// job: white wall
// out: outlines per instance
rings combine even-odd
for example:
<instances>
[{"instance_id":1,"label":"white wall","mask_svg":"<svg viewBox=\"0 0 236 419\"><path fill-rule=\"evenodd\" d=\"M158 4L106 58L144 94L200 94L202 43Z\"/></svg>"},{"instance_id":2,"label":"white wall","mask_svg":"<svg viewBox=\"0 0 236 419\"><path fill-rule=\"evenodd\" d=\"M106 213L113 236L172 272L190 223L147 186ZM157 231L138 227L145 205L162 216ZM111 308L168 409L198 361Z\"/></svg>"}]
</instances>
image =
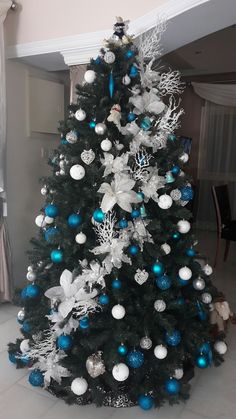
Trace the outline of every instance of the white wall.
<instances>
[{"instance_id":1,"label":"white wall","mask_svg":"<svg viewBox=\"0 0 236 419\"><path fill-rule=\"evenodd\" d=\"M41 158L41 151L42 147L46 151L56 148L59 143L59 135L29 138L27 136L27 72L44 77L56 80L65 79L65 74L57 75L43 72L22 64L12 61L7 61L6 65L7 85L7 180L8 206L8 223L13 256L14 281L16 286L24 281L26 268L28 264L25 252L30 249L29 240L37 231L34 220L43 204L44 200L40 193L40 189L39 178L49 173L49 169L47 165L47 157Z\"/></svg>"}]
</instances>

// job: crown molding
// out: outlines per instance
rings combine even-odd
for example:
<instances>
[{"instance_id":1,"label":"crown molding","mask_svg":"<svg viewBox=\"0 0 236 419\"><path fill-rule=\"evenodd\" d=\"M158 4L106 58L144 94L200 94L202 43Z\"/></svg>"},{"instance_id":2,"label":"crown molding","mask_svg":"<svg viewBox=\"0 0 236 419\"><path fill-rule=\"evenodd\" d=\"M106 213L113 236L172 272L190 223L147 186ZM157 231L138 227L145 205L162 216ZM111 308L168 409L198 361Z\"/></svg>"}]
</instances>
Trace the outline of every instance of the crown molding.
<instances>
[{"instance_id":1,"label":"crown molding","mask_svg":"<svg viewBox=\"0 0 236 419\"><path fill-rule=\"evenodd\" d=\"M21 58L33 56L38 56L43 54L60 53L64 57L65 64L69 66L88 63L91 57L96 56L101 46L102 40L109 37L111 34L111 30L106 30L102 31L92 32L61 38L51 39L22 44L18 44L6 47L6 56L8 59L17 58ZM145 32L151 29L156 25L158 17L162 17L167 21L183 13L200 5L214 0L167 0L165 3L146 14L130 22L129 29L131 34L132 34L136 37Z\"/></svg>"}]
</instances>

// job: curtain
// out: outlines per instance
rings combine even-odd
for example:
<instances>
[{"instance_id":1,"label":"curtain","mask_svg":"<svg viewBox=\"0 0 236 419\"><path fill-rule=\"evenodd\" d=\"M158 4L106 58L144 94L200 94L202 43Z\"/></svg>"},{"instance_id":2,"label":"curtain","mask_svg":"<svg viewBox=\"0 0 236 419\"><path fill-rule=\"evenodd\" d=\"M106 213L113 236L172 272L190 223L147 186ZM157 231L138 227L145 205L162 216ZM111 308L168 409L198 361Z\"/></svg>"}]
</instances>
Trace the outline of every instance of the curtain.
<instances>
[{"instance_id":1,"label":"curtain","mask_svg":"<svg viewBox=\"0 0 236 419\"><path fill-rule=\"evenodd\" d=\"M216 104L231 107L236 107L236 84L217 84L197 83L193 82L192 84L195 92L197 94L201 97L208 101L212 102Z\"/></svg>"},{"instance_id":2,"label":"curtain","mask_svg":"<svg viewBox=\"0 0 236 419\"><path fill-rule=\"evenodd\" d=\"M211 185L228 184L230 194L232 217L236 220L236 107L230 107L222 106L206 101L202 109L201 128L199 152L198 177L199 181L199 197L198 220L199 226L212 229L215 224L215 215L211 193Z\"/></svg>"},{"instance_id":3,"label":"curtain","mask_svg":"<svg viewBox=\"0 0 236 419\"><path fill-rule=\"evenodd\" d=\"M4 36L4 30L3 25L7 12L11 6L12 1L6 0L0 0L0 301L10 301L12 293L11 276L11 258L9 240L7 232L6 215L6 202L5 179L6 143L6 91L5 68L5 59Z\"/></svg>"}]
</instances>

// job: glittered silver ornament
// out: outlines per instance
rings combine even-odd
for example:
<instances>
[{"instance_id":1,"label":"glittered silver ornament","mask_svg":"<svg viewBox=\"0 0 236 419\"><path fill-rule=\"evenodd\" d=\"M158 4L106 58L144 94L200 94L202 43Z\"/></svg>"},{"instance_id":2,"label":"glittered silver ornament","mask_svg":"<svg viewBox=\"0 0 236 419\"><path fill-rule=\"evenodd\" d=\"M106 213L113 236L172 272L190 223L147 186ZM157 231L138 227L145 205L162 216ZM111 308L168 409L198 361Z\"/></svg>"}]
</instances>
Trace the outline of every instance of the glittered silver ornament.
<instances>
[{"instance_id":1,"label":"glittered silver ornament","mask_svg":"<svg viewBox=\"0 0 236 419\"><path fill-rule=\"evenodd\" d=\"M111 51L107 51L104 56L104 60L107 64L111 64L114 63L115 59L116 58L114 53Z\"/></svg>"},{"instance_id":2,"label":"glittered silver ornament","mask_svg":"<svg viewBox=\"0 0 236 419\"><path fill-rule=\"evenodd\" d=\"M89 150L84 150L81 154L81 159L86 165L90 165L94 160L95 158L95 154L93 150L91 149Z\"/></svg>"},{"instance_id":3,"label":"glittered silver ornament","mask_svg":"<svg viewBox=\"0 0 236 419\"><path fill-rule=\"evenodd\" d=\"M78 138L77 134L75 130L72 130L66 134L66 140L71 144L73 144L77 142Z\"/></svg>"},{"instance_id":4,"label":"glittered silver ornament","mask_svg":"<svg viewBox=\"0 0 236 419\"><path fill-rule=\"evenodd\" d=\"M165 311L166 308L166 304L164 300L160 299L156 300L154 303L154 307L157 312L161 312Z\"/></svg>"},{"instance_id":5,"label":"glittered silver ornament","mask_svg":"<svg viewBox=\"0 0 236 419\"><path fill-rule=\"evenodd\" d=\"M105 373L105 366L103 361L101 357L102 356L102 352L97 352L88 357L86 361L86 368L89 374L92 378L95 378Z\"/></svg>"},{"instance_id":6,"label":"glittered silver ornament","mask_svg":"<svg viewBox=\"0 0 236 419\"><path fill-rule=\"evenodd\" d=\"M100 145L102 150L106 152L110 151L112 147L112 142L108 139L104 139L101 143Z\"/></svg>"},{"instance_id":7,"label":"glittered silver ornament","mask_svg":"<svg viewBox=\"0 0 236 419\"><path fill-rule=\"evenodd\" d=\"M202 294L201 298L203 302L203 303L208 304L210 304L212 302L212 298L211 294L210 294L206 292Z\"/></svg>"},{"instance_id":8,"label":"glittered silver ornament","mask_svg":"<svg viewBox=\"0 0 236 419\"><path fill-rule=\"evenodd\" d=\"M135 281L140 285L141 285L147 281L149 275L147 271L146 270L142 270L138 269L137 270L134 276Z\"/></svg>"},{"instance_id":9,"label":"glittered silver ornament","mask_svg":"<svg viewBox=\"0 0 236 419\"><path fill-rule=\"evenodd\" d=\"M32 272L33 270L33 268L30 264L27 268L28 273L29 272Z\"/></svg>"},{"instance_id":10,"label":"glittered silver ornament","mask_svg":"<svg viewBox=\"0 0 236 419\"><path fill-rule=\"evenodd\" d=\"M161 249L166 255L170 253L171 252L171 248L169 244L165 243L161 245Z\"/></svg>"},{"instance_id":11,"label":"glittered silver ornament","mask_svg":"<svg viewBox=\"0 0 236 419\"><path fill-rule=\"evenodd\" d=\"M17 317L18 321L23 322L25 318L25 313L24 309L22 309L18 312Z\"/></svg>"},{"instance_id":12,"label":"glittered silver ornament","mask_svg":"<svg viewBox=\"0 0 236 419\"><path fill-rule=\"evenodd\" d=\"M199 290L200 291L204 289L205 287L205 283L204 279L199 277L200 278L196 278L193 282L193 286L195 290Z\"/></svg>"},{"instance_id":13,"label":"glittered silver ornament","mask_svg":"<svg viewBox=\"0 0 236 419\"><path fill-rule=\"evenodd\" d=\"M128 394L124 393L117 394L117 392L116 390L115 394L106 392L106 396L103 401L103 405L106 406L118 408L131 407L136 405L138 403L136 403L128 398Z\"/></svg>"},{"instance_id":14,"label":"glittered silver ornament","mask_svg":"<svg viewBox=\"0 0 236 419\"><path fill-rule=\"evenodd\" d=\"M149 350L152 346L152 341L148 336L144 336L146 337L141 338L140 343L140 347L143 349Z\"/></svg>"},{"instance_id":15,"label":"glittered silver ornament","mask_svg":"<svg viewBox=\"0 0 236 419\"><path fill-rule=\"evenodd\" d=\"M172 200L176 201L180 200L181 196L181 191L179 189L175 189L170 192L170 197L171 195Z\"/></svg>"},{"instance_id":16,"label":"glittered silver ornament","mask_svg":"<svg viewBox=\"0 0 236 419\"><path fill-rule=\"evenodd\" d=\"M127 75L125 75L122 79L122 83L125 85L129 85L131 82L131 78Z\"/></svg>"},{"instance_id":17,"label":"glittered silver ornament","mask_svg":"<svg viewBox=\"0 0 236 419\"><path fill-rule=\"evenodd\" d=\"M48 191L47 192L47 187L45 186L44 185L41 189L41 193L43 196L47 195Z\"/></svg>"},{"instance_id":18,"label":"glittered silver ornament","mask_svg":"<svg viewBox=\"0 0 236 419\"><path fill-rule=\"evenodd\" d=\"M36 277L36 276L35 272L31 271L28 271L26 276L27 280L31 282L35 281Z\"/></svg>"},{"instance_id":19,"label":"glittered silver ornament","mask_svg":"<svg viewBox=\"0 0 236 419\"><path fill-rule=\"evenodd\" d=\"M103 123L98 123L97 125L96 123L95 130L95 131L97 135L102 135L100 136L104 135L107 129L106 125Z\"/></svg>"}]
</instances>

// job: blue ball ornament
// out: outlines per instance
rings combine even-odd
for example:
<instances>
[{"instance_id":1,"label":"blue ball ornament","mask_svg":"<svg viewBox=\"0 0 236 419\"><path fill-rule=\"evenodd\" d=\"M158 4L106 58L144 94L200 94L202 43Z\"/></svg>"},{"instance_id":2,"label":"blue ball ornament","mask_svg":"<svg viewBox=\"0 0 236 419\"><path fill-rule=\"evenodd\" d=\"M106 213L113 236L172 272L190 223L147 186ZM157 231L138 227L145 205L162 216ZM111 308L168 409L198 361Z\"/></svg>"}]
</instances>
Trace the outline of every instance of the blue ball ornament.
<instances>
[{"instance_id":1,"label":"blue ball ornament","mask_svg":"<svg viewBox=\"0 0 236 419\"><path fill-rule=\"evenodd\" d=\"M167 393L171 395L175 395L179 393L180 389L180 384L178 380L174 378L170 378L165 381L165 389Z\"/></svg>"},{"instance_id":2,"label":"blue ball ornament","mask_svg":"<svg viewBox=\"0 0 236 419\"><path fill-rule=\"evenodd\" d=\"M35 298L39 297L41 290L39 286L35 284L29 284L26 288L27 298Z\"/></svg>"},{"instance_id":3,"label":"blue ball ornament","mask_svg":"<svg viewBox=\"0 0 236 419\"><path fill-rule=\"evenodd\" d=\"M105 218L105 213L100 209L102 208L99 208L95 210L93 214L93 217L95 221L101 223L103 222Z\"/></svg>"},{"instance_id":4,"label":"blue ball ornament","mask_svg":"<svg viewBox=\"0 0 236 419\"><path fill-rule=\"evenodd\" d=\"M140 351L133 350L135 351L130 351L127 355L127 364L132 368L139 368L143 365L144 361L144 354Z\"/></svg>"},{"instance_id":5,"label":"blue ball ornament","mask_svg":"<svg viewBox=\"0 0 236 419\"><path fill-rule=\"evenodd\" d=\"M29 322L30 321L25 320L22 325L22 331L26 333L29 333L31 330L31 326Z\"/></svg>"},{"instance_id":6,"label":"blue ball ornament","mask_svg":"<svg viewBox=\"0 0 236 419\"><path fill-rule=\"evenodd\" d=\"M20 359L21 361L24 365L28 365L29 364L31 360L27 354L22 354L24 355L21 355Z\"/></svg>"},{"instance_id":7,"label":"blue ball ornament","mask_svg":"<svg viewBox=\"0 0 236 419\"><path fill-rule=\"evenodd\" d=\"M178 175L179 174L181 169L180 168L178 165L176 165L172 167L171 170L172 174L174 175Z\"/></svg>"},{"instance_id":8,"label":"blue ball ornament","mask_svg":"<svg viewBox=\"0 0 236 419\"><path fill-rule=\"evenodd\" d=\"M45 215L51 218L55 218L59 213L58 207L57 206L53 204L50 204L45 207Z\"/></svg>"},{"instance_id":9,"label":"blue ball ornament","mask_svg":"<svg viewBox=\"0 0 236 419\"><path fill-rule=\"evenodd\" d=\"M172 134L169 134L167 139L170 141L175 141L176 139L176 135Z\"/></svg>"},{"instance_id":10,"label":"blue ball ornament","mask_svg":"<svg viewBox=\"0 0 236 419\"><path fill-rule=\"evenodd\" d=\"M66 351L70 349L71 349L73 342L71 337L72 336L63 334L59 336L57 340L57 347L62 350Z\"/></svg>"},{"instance_id":11,"label":"blue ball ornament","mask_svg":"<svg viewBox=\"0 0 236 419\"><path fill-rule=\"evenodd\" d=\"M79 322L79 326L81 329L85 329L89 328L89 319L86 315L85 317L81 318Z\"/></svg>"},{"instance_id":12,"label":"blue ball ornament","mask_svg":"<svg viewBox=\"0 0 236 419\"><path fill-rule=\"evenodd\" d=\"M208 354L211 350L211 346L210 346L209 342L205 342L198 348L200 349L198 349L200 353L205 354L207 354L208 356Z\"/></svg>"},{"instance_id":13,"label":"blue ball ornament","mask_svg":"<svg viewBox=\"0 0 236 419\"><path fill-rule=\"evenodd\" d=\"M188 280L184 280L178 276L177 277L178 286L179 285L182 287L188 285L189 280L188 282Z\"/></svg>"},{"instance_id":14,"label":"blue ball ornament","mask_svg":"<svg viewBox=\"0 0 236 419\"><path fill-rule=\"evenodd\" d=\"M190 257L194 257L196 255L196 251L192 248L188 248L188 250L187 248L185 252L186 254L186 255Z\"/></svg>"},{"instance_id":15,"label":"blue ball ornament","mask_svg":"<svg viewBox=\"0 0 236 419\"><path fill-rule=\"evenodd\" d=\"M118 222L119 228L123 229L128 227L128 221L124 218L122 219Z\"/></svg>"},{"instance_id":16,"label":"blue ball ornament","mask_svg":"<svg viewBox=\"0 0 236 419\"><path fill-rule=\"evenodd\" d=\"M140 215L140 210L138 209L133 209L131 213L131 217L134 219L140 217L141 213Z\"/></svg>"},{"instance_id":17,"label":"blue ball ornament","mask_svg":"<svg viewBox=\"0 0 236 419\"><path fill-rule=\"evenodd\" d=\"M151 127L152 126L152 122L151 122L150 118L146 117L141 121L140 127L145 131L148 131Z\"/></svg>"},{"instance_id":18,"label":"blue ball ornament","mask_svg":"<svg viewBox=\"0 0 236 419\"><path fill-rule=\"evenodd\" d=\"M130 50L129 50L127 52L126 50L125 57L127 59L129 59L133 57L134 55L134 51Z\"/></svg>"},{"instance_id":19,"label":"blue ball ornament","mask_svg":"<svg viewBox=\"0 0 236 419\"><path fill-rule=\"evenodd\" d=\"M63 256L63 252L59 249L54 249L53 251L52 249L50 256L53 263L60 263L62 262L64 257Z\"/></svg>"},{"instance_id":20,"label":"blue ball ornament","mask_svg":"<svg viewBox=\"0 0 236 419\"><path fill-rule=\"evenodd\" d=\"M17 360L15 354L13 353L9 353L8 357L10 362L14 364L16 364Z\"/></svg>"},{"instance_id":21,"label":"blue ball ornament","mask_svg":"<svg viewBox=\"0 0 236 419\"><path fill-rule=\"evenodd\" d=\"M113 280L112 283L112 288L115 289L121 289L122 285L122 282L117 278Z\"/></svg>"},{"instance_id":22,"label":"blue ball ornament","mask_svg":"<svg viewBox=\"0 0 236 419\"><path fill-rule=\"evenodd\" d=\"M42 387L44 383L44 377L41 371L37 370L34 370L30 372L29 379L28 379L30 384L35 387Z\"/></svg>"},{"instance_id":23,"label":"blue ball ornament","mask_svg":"<svg viewBox=\"0 0 236 419\"><path fill-rule=\"evenodd\" d=\"M101 63L101 59L99 55L97 58L93 60L95 62L93 63L97 65Z\"/></svg>"},{"instance_id":24,"label":"blue ball ornament","mask_svg":"<svg viewBox=\"0 0 236 419\"><path fill-rule=\"evenodd\" d=\"M172 331L174 332L168 333L167 331L165 338L166 343L170 346L176 346L180 343L181 339L181 335L179 331L177 330Z\"/></svg>"},{"instance_id":25,"label":"blue ball ornament","mask_svg":"<svg viewBox=\"0 0 236 419\"><path fill-rule=\"evenodd\" d=\"M22 300L23 298L23 300L27 298L27 287L23 288L21 291L21 295L20 293Z\"/></svg>"},{"instance_id":26,"label":"blue ball ornament","mask_svg":"<svg viewBox=\"0 0 236 419\"><path fill-rule=\"evenodd\" d=\"M139 251L139 247L136 245L132 245L128 247L130 248L128 249L130 254L133 256L137 255Z\"/></svg>"},{"instance_id":27,"label":"blue ball ornament","mask_svg":"<svg viewBox=\"0 0 236 419\"><path fill-rule=\"evenodd\" d=\"M89 128L94 129L95 129L96 125L96 121L93 120L89 122Z\"/></svg>"},{"instance_id":28,"label":"blue ball ornament","mask_svg":"<svg viewBox=\"0 0 236 419\"><path fill-rule=\"evenodd\" d=\"M80 214L74 213L70 215L67 220L68 224L71 228L77 228L82 222L82 218Z\"/></svg>"},{"instance_id":29,"label":"blue ball ornament","mask_svg":"<svg viewBox=\"0 0 236 419\"><path fill-rule=\"evenodd\" d=\"M193 199L194 195L194 194L193 190L191 186L186 186L180 189L181 194L181 198L180 199L184 201L189 201Z\"/></svg>"},{"instance_id":30,"label":"blue ball ornament","mask_svg":"<svg viewBox=\"0 0 236 419\"><path fill-rule=\"evenodd\" d=\"M159 276L163 274L164 272L164 267L163 263L159 262L155 262L152 266L152 272L157 276Z\"/></svg>"},{"instance_id":31,"label":"blue ball ornament","mask_svg":"<svg viewBox=\"0 0 236 419\"><path fill-rule=\"evenodd\" d=\"M138 399L138 405L144 410L149 410L153 407L154 403L153 398L151 396L147 395L140 395Z\"/></svg>"},{"instance_id":32,"label":"blue ball ornament","mask_svg":"<svg viewBox=\"0 0 236 419\"><path fill-rule=\"evenodd\" d=\"M137 115L135 113L131 112L127 115L127 119L129 123L130 122L134 121L137 117Z\"/></svg>"},{"instance_id":33,"label":"blue ball ornament","mask_svg":"<svg viewBox=\"0 0 236 419\"><path fill-rule=\"evenodd\" d=\"M127 355L128 351L127 347L123 344L120 344L117 349L118 354L122 356L123 356Z\"/></svg>"},{"instance_id":34,"label":"blue ball ornament","mask_svg":"<svg viewBox=\"0 0 236 419\"><path fill-rule=\"evenodd\" d=\"M65 145L69 144L67 140L64 138L61 139L61 144L64 145Z\"/></svg>"},{"instance_id":35,"label":"blue ball ornament","mask_svg":"<svg viewBox=\"0 0 236 419\"><path fill-rule=\"evenodd\" d=\"M202 354L198 356L195 361L197 367L201 369L203 369L207 368L209 364L207 356L203 354Z\"/></svg>"},{"instance_id":36,"label":"blue ball ornament","mask_svg":"<svg viewBox=\"0 0 236 419\"><path fill-rule=\"evenodd\" d=\"M156 284L158 288L164 291L165 290L169 289L171 287L172 283L172 281L170 277L166 275L163 275L157 278L156 279Z\"/></svg>"},{"instance_id":37,"label":"blue ball ornament","mask_svg":"<svg viewBox=\"0 0 236 419\"><path fill-rule=\"evenodd\" d=\"M45 240L48 242L52 242L59 233L59 229L56 227L49 227L44 233Z\"/></svg>"},{"instance_id":38,"label":"blue ball ornament","mask_svg":"<svg viewBox=\"0 0 236 419\"><path fill-rule=\"evenodd\" d=\"M176 241L178 241L181 237L181 236L180 232L176 231L177 232L173 232L172 235L172 239Z\"/></svg>"},{"instance_id":39,"label":"blue ball ornament","mask_svg":"<svg viewBox=\"0 0 236 419\"><path fill-rule=\"evenodd\" d=\"M99 302L101 305L105 305L109 304L109 302L110 300L108 295L107 294L103 294L99 296Z\"/></svg>"},{"instance_id":40,"label":"blue ball ornament","mask_svg":"<svg viewBox=\"0 0 236 419\"><path fill-rule=\"evenodd\" d=\"M138 73L138 68L136 66L132 65L130 69L129 75L132 79L133 78L137 77Z\"/></svg>"}]
</instances>

